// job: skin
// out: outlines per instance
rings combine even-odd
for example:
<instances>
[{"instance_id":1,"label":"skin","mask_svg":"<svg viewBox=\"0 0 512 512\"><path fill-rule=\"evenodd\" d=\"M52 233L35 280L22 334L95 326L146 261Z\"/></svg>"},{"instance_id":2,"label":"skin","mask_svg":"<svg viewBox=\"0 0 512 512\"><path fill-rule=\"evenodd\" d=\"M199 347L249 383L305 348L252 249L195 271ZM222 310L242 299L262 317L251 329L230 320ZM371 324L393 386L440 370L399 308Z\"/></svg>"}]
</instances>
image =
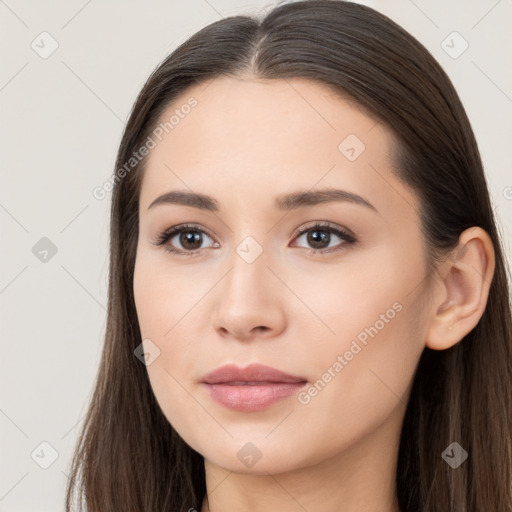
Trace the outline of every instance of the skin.
<instances>
[{"instance_id":1,"label":"skin","mask_svg":"<svg viewBox=\"0 0 512 512\"><path fill-rule=\"evenodd\" d=\"M459 246L434 274L426 275L425 245L420 232L418 197L392 173L391 131L319 83L301 79L268 81L248 76L218 79L188 89L164 111L163 121L192 96L199 102L150 152L140 193L139 232L134 281L137 314L145 347L149 338L161 353L146 369L161 410L182 438L205 458L207 492L201 511L294 511L397 512L395 470L402 422L416 366L425 345L438 351L453 346L476 325L484 311L494 267L493 243L481 228L471 228L461 234ZM242 365L259 362L305 378L313 385L330 369L335 376L305 405L293 395L259 412L234 412L213 401L199 383L204 375L227 362ZM330 202L284 212L275 208L273 199L281 194L329 187L342 189L365 197L378 211L351 202ZM193 256L171 254L151 243L161 231L185 223L194 223L207 232L196 245L183 246L178 235L167 242L179 251L197 247ZM147 210L153 199L171 190L195 191L215 197L221 208L216 213L183 205L161 204ZM377 322L395 304L402 306L349 362L338 372L331 369L360 333ZM358 243L350 245L333 233L323 246L312 245L311 232L295 236L297 229L311 225L322 220L354 233ZM356 134L366 149L352 162L337 147L350 134ZM250 235L264 251L251 264L238 255L237 246ZM236 453L250 441L262 455L251 468L242 463ZM343 247L340 251L311 255L307 249Z\"/></svg>"}]
</instances>

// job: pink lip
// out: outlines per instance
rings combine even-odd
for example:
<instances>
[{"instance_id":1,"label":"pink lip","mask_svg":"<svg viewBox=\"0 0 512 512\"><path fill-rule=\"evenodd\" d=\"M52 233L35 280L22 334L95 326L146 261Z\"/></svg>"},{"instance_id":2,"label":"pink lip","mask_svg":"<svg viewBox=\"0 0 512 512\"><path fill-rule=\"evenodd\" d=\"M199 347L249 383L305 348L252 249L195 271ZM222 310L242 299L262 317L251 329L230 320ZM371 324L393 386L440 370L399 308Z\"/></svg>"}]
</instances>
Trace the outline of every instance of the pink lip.
<instances>
[{"instance_id":1,"label":"pink lip","mask_svg":"<svg viewBox=\"0 0 512 512\"><path fill-rule=\"evenodd\" d=\"M256 411L261 410L295 393L308 382L306 378L294 376L273 368L258 364L252 364L245 368L240 368L234 365L225 365L206 375L201 381L214 400L233 410L244 411Z\"/></svg>"}]
</instances>

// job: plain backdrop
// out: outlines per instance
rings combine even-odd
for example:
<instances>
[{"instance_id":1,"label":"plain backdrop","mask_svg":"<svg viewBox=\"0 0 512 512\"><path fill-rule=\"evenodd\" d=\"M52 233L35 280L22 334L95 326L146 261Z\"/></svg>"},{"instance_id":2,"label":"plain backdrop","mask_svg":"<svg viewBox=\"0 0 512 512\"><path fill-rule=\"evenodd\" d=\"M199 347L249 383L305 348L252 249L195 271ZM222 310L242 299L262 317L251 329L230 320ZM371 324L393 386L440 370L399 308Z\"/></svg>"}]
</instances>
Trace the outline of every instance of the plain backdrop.
<instances>
[{"instance_id":1,"label":"plain backdrop","mask_svg":"<svg viewBox=\"0 0 512 512\"><path fill-rule=\"evenodd\" d=\"M207 24L235 14L255 14L273 7L270 1L203 0L169 1L74 0L48 2L0 0L0 131L1 162L0 209L1 243L0 279L1 335L0 376L0 511L50 512L64 510L64 495L70 460L96 376L105 328L108 266L108 222L110 193L104 200L94 199L92 191L110 177L124 124L140 88L156 65L180 43ZM448 73L465 106L478 141L495 210L510 263L512 228L511 126L512 122L512 0L492 0L376 0L362 2L390 16L424 44Z\"/></svg>"}]
</instances>

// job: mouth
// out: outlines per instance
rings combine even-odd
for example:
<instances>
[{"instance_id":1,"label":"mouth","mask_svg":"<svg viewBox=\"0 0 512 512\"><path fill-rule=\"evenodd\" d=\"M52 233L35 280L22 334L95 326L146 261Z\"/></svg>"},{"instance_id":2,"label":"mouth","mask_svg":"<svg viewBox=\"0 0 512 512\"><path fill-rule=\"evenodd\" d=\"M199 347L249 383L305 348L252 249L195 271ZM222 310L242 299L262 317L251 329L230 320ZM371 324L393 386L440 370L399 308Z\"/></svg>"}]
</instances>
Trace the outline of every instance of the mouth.
<instances>
[{"instance_id":1,"label":"mouth","mask_svg":"<svg viewBox=\"0 0 512 512\"><path fill-rule=\"evenodd\" d=\"M230 381L228 382L223 382L211 383L214 384L220 385L239 386L260 386L277 385L290 384L289 382L269 381ZM298 381L291 384L299 384L304 383L307 381Z\"/></svg>"},{"instance_id":2,"label":"mouth","mask_svg":"<svg viewBox=\"0 0 512 512\"><path fill-rule=\"evenodd\" d=\"M254 412L263 410L297 393L308 382L306 378L293 375L277 369L256 363L243 368L230 364L218 368L204 377L201 381L201 385L213 400L231 410L242 412Z\"/></svg>"},{"instance_id":3,"label":"mouth","mask_svg":"<svg viewBox=\"0 0 512 512\"><path fill-rule=\"evenodd\" d=\"M307 381L306 377L296 376L278 369L256 363L243 368L231 364L225 365L218 368L203 377L201 382L209 384L251 385L259 385L285 383L302 383Z\"/></svg>"},{"instance_id":4,"label":"mouth","mask_svg":"<svg viewBox=\"0 0 512 512\"><path fill-rule=\"evenodd\" d=\"M237 383L224 383L212 384L202 383L210 397L216 402L230 410L242 412L252 412L261 411L298 393L308 382L283 383L285 382L265 382L249 383L245 382L241 384Z\"/></svg>"}]
</instances>

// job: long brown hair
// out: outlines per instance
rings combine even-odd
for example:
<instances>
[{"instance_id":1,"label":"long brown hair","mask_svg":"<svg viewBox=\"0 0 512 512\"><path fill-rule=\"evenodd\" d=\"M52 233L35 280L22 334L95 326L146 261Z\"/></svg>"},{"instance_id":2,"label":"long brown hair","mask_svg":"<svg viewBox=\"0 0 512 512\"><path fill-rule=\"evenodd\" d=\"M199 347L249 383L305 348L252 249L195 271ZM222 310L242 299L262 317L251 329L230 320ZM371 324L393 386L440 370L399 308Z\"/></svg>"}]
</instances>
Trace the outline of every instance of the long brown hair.
<instances>
[{"instance_id":1,"label":"long brown hair","mask_svg":"<svg viewBox=\"0 0 512 512\"><path fill-rule=\"evenodd\" d=\"M495 270L485 311L478 324L463 340L448 350L436 351L425 348L417 368L401 434L396 482L400 508L404 512L512 512L512 323L507 270L476 140L463 106L448 76L423 45L389 18L368 7L339 0L308 0L281 4L261 18L236 15L208 25L184 42L157 67L140 92L125 128L117 156L116 170L121 169L148 137L165 108L188 87L221 76L236 76L247 73L266 79L308 78L333 88L384 123L396 137L397 175L416 192L421 201L420 217L430 271L455 247L462 230L478 225L489 234L495 249ZM133 293L134 264L138 234L138 203L144 159L127 172L115 174L110 221L111 237L107 325L102 357L93 394L72 463L66 498L66 512L70 511L77 488L80 506L91 512L185 512L192 508L199 510L206 491L203 457L185 443L165 418L154 397L145 367L133 353L141 341ZM463 464L454 470L440 456L452 441L457 441L470 455Z\"/></svg>"}]
</instances>

